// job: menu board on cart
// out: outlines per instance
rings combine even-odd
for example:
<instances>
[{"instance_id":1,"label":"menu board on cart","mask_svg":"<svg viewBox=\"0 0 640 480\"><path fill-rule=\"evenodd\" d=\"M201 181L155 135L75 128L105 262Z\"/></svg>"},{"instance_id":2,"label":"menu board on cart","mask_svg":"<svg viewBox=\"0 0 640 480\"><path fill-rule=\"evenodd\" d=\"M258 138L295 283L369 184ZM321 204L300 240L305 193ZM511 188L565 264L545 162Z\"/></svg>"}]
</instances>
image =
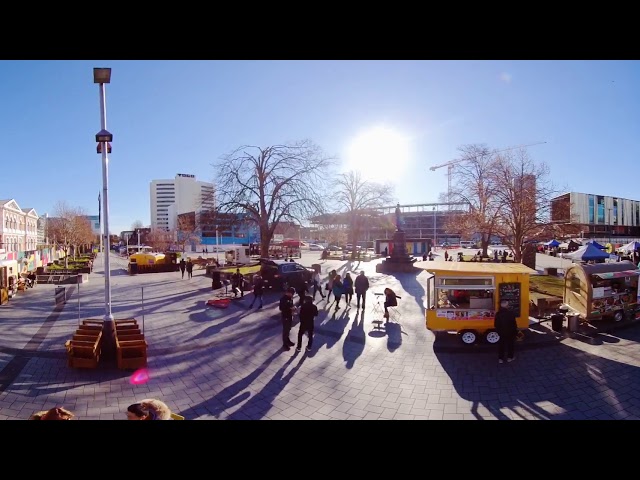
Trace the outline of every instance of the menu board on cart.
<instances>
[{"instance_id":1,"label":"menu board on cart","mask_svg":"<svg viewBox=\"0 0 640 480\"><path fill-rule=\"evenodd\" d=\"M521 313L520 311L521 299L521 283L500 283L498 287L499 293L499 301L501 302L505 300L509 302L509 308L515 312L516 317L519 317Z\"/></svg>"}]
</instances>

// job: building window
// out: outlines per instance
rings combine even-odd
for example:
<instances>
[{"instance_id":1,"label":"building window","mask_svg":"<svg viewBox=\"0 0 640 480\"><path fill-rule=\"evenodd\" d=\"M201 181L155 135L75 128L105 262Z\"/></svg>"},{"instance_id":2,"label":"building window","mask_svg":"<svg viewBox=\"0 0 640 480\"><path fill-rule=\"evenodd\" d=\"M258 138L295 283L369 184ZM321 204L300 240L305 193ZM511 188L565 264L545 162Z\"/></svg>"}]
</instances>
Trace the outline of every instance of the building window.
<instances>
[{"instance_id":1,"label":"building window","mask_svg":"<svg viewBox=\"0 0 640 480\"><path fill-rule=\"evenodd\" d=\"M605 214L604 197L598 195L597 200L597 223L601 224L605 224Z\"/></svg>"},{"instance_id":2,"label":"building window","mask_svg":"<svg viewBox=\"0 0 640 480\"><path fill-rule=\"evenodd\" d=\"M591 223L595 223L594 210L594 198L593 196L589 196L589 218L588 222Z\"/></svg>"},{"instance_id":3,"label":"building window","mask_svg":"<svg viewBox=\"0 0 640 480\"><path fill-rule=\"evenodd\" d=\"M612 221L611 219L613 225L617 225L618 221L617 222L618 214L618 199L613 199L613 216Z\"/></svg>"}]
</instances>

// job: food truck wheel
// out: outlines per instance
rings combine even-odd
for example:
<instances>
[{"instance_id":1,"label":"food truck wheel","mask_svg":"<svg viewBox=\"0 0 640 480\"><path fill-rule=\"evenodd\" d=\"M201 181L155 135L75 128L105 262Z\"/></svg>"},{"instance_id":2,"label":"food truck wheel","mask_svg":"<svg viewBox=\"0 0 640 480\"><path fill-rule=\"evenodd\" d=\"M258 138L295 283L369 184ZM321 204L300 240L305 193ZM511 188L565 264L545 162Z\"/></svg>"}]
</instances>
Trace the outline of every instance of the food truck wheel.
<instances>
[{"instance_id":1,"label":"food truck wheel","mask_svg":"<svg viewBox=\"0 0 640 480\"><path fill-rule=\"evenodd\" d=\"M478 338L478 336L476 332L472 330L464 330L460 332L460 340L466 345L471 345L475 344Z\"/></svg>"},{"instance_id":2,"label":"food truck wheel","mask_svg":"<svg viewBox=\"0 0 640 480\"><path fill-rule=\"evenodd\" d=\"M613 317L616 322L619 322L623 320L624 319L624 315L622 311L617 311L614 315Z\"/></svg>"},{"instance_id":3,"label":"food truck wheel","mask_svg":"<svg viewBox=\"0 0 640 480\"><path fill-rule=\"evenodd\" d=\"M499 342L500 336L495 330L490 330L486 332L485 331L484 337L485 341L490 344L495 344Z\"/></svg>"}]
</instances>

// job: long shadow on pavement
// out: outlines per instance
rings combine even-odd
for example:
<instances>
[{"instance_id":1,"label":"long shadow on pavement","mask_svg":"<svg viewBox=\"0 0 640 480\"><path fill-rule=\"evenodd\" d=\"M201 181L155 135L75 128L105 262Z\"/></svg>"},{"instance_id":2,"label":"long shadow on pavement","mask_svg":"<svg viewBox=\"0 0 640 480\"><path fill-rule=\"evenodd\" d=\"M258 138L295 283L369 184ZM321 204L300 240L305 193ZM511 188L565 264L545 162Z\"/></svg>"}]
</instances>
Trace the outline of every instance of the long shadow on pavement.
<instances>
[{"instance_id":1,"label":"long shadow on pavement","mask_svg":"<svg viewBox=\"0 0 640 480\"><path fill-rule=\"evenodd\" d=\"M228 409L233 407L246 400L252 394L248 391L245 391L267 368L272 361L283 353L280 348L263 361L262 364L247 376L225 388L213 397L201 403L180 412L187 419L199 418L199 416L211 414L217 418ZM292 356L283 367L279 371L285 368L293 360Z\"/></svg>"},{"instance_id":2,"label":"long shadow on pavement","mask_svg":"<svg viewBox=\"0 0 640 480\"><path fill-rule=\"evenodd\" d=\"M364 331L364 312L356 312L352 325L344 342L343 343L343 357L346 362L346 368L349 369L353 368L355 362L365 349L366 337Z\"/></svg>"},{"instance_id":3,"label":"long shadow on pavement","mask_svg":"<svg viewBox=\"0 0 640 480\"><path fill-rule=\"evenodd\" d=\"M444 375L450 379L457 395L471 403L471 411L476 419L492 418L505 419L639 419L640 413L640 368L625 363L629 358L618 353L619 361L592 354L565 344L560 344L550 348L519 351L516 346L516 359L513 363L498 364L496 355L435 353L444 371ZM459 418L453 404L447 413L445 404L444 418ZM603 345L589 348L612 348ZM439 384L447 383L443 380L438 380Z\"/></svg>"}]
</instances>

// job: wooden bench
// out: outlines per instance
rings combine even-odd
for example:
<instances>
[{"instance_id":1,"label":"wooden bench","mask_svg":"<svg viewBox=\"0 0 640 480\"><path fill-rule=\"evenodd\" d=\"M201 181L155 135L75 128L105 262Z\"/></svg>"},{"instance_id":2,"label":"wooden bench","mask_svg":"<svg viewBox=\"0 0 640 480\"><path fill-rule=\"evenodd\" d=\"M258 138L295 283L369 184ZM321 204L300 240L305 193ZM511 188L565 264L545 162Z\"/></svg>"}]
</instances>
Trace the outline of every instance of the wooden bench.
<instances>
[{"instance_id":1,"label":"wooden bench","mask_svg":"<svg viewBox=\"0 0 640 480\"><path fill-rule=\"evenodd\" d=\"M126 370L143 368L147 366L147 353L148 345L135 319L122 319L120 320L115 320L115 333L116 345L117 367Z\"/></svg>"},{"instance_id":2,"label":"wooden bench","mask_svg":"<svg viewBox=\"0 0 640 480\"><path fill-rule=\"evenodd\" d=\"M67 353L68 366L72 368L96 368L98 364L101 352L100 341L101 343L101 333L90 341L86 341L73 339L65 341L65 346Z\"/></svg>"},{"instance_id":3,"label":"wooden bench","mask_svg":"<svg viewBox=\"0 0 640 480\"><path fill-rule=\"evenodd\" d=\"M148 346L146 340L122 340L116 336L117 364L118 369L137 369L147 367L147 350Z\"/></svg>"}]
</instances>

